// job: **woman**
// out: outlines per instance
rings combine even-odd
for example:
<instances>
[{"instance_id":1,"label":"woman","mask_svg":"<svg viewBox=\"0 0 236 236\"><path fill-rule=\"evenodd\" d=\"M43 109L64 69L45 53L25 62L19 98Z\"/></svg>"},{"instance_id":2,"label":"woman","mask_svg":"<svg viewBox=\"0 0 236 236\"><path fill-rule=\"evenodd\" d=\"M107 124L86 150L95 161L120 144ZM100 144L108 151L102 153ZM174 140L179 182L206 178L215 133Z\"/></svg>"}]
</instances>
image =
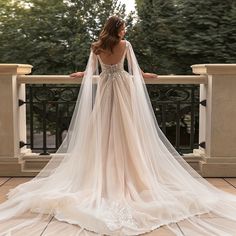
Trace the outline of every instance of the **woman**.
<instances>
[{"instance_id":1,"label":"woman","mask_svg":"<svg viewBox=\"0 0 236 236\"><path fill-rule=\"evenodd\" d=\"M160 227L170 230L175 235L186 235L191 236L208 235L217 236L236 235L236 196L222 191L210 184L193 169L187 163L178 153L164 135L158 126L145 85L143 77L156 78L157 74L145 73L140 69L131 45L127 40L123 40L125 23L118 17L113 15L107 21L101 33L97 42L93 43L85 72L77 72L70 75L74 77L83 77L76 105L67 135L57 152L39 174L29 182L19 185L7 194L8 200L0 205L0 235L14 235L17 230L17 235L138 235L149 232ZM127 57L128 71L124 71L124 61ZM175 223L182 223L186 220L179 230ZM98 74L98 66L100 62L102 72ZM23 212L31 214L22 216Z\"/></svg>"},{"instance_id":2,"label":"woman","mask_svg":"<svg viewBox=\"0 0 236 236\"><path fill-rule=\"evenodd\" d=\"M100 54L103 59L102 61L107 62L107 64L116 64L113 62L119 62L119 57L120 59L122 55L121 55L124 50L126 42L123 39L125 35L125 22L117 17L118 16L112 16L114 17L110 17L109 21L107 21L99 36L99 38L98 42L93 43L92 46L93 50L96 55ZM142 70L142 76L145 78L157 78L157 75L153 73L144 73ZM77 73L73 73L69 76L74 77L82 77L84 76L84 72L75 72ZM116 27L113 26L116 25Z\"/></svg>"}]
</instances>

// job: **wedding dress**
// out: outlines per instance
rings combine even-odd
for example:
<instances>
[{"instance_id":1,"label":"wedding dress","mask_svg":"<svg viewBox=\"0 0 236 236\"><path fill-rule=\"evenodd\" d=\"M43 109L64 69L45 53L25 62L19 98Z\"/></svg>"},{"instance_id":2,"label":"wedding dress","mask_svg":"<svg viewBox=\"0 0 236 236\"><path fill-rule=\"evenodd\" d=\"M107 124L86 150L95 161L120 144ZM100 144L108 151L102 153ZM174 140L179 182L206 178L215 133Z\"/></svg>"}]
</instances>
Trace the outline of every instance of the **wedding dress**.
<instances>
[{"instance_id":1,"label":"wedding dress","mask_svg":"<svg viewBox=\"0 0 236 236\"><path fill-rule=\"evenodd\" d=\"M69 235L138 235L149 232L160 227L167 229L174 235L200 236L204 235L213 236L219 236L236 235L236 196L218 189L203 178L183 159L167 139L158 126L140 69L131 44L126 39L126 48L119 63L112 65L104 64L100 58L91 51L68 132L59 149L47 164L35 178L10 190L7 195L8 199L0 205L0 235ZM128 71L124 70L124 61L127 57ZM185 222L179 230L175 222ZM98 68L99 62L103 71L99 74Z\"/></svg>"}]
</instances>

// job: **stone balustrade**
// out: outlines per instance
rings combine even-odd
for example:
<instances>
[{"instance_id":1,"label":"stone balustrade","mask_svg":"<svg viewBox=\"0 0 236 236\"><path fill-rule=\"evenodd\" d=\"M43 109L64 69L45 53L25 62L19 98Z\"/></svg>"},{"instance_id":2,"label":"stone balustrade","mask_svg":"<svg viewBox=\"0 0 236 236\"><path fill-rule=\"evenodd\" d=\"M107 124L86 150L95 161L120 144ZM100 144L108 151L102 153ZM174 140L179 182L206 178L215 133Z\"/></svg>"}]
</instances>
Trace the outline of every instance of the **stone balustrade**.
<instances>
[{"instance_id":1,"label":"stone balustrade","mask_svg":"<svg viewBox=\"0 0 236 236\"><path fill-rule=\"evenodd\" d=\"M199 122L199 141L203 144L198 149L194 149L193 153L184 155L183 158L197 170L203 177L236 177L236 147L235 143L236 137L236 127L235 123L236 119L236 64L201 64L192 66L192 70L195 75L160 75L158 79L145 79L145 84L200 84L200 101L205 101L206 106L200 105ZM20 140L26 142L26 110L25 105L18 106L19 99L25 101L25 84L77 84L81 83L82 78L72 78L67 75L26 75L31 73L32 66L23 64L0 64L0 165L0 176L33 176L37 174L40 168L44 166L51 157L49 156L40 156L25 147L20 148L19 143ZM93 77L96 81L96 76Z\"/></svg>"}]
</instances>

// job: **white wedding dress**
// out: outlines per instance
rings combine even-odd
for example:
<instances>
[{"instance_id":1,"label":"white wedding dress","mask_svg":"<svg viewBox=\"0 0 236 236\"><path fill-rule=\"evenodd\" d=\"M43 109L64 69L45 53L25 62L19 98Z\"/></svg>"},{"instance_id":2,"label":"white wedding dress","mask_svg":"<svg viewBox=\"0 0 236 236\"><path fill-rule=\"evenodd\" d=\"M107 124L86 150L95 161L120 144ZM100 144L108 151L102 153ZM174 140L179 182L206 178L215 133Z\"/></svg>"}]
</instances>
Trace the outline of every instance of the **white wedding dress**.
<instances>
[{"instance_id":1,"label":"white wedding dress","mask_svg":"<svg viewBox=\"0 0 236 236\"><path fill-rule=\"evenodd\" d=\"M0 205L0 235L38 235L42 236L57 235L66 236L87 235L138 235L149 232L160 227L167 229L174 235L197 236L219 236L236 235L236 196L219 190L204 179L181 157L167 139L158 126L140 69L131 45L126 39L126 49L119 63L112 65L104 64L100 58L91 51L69 129L66 137L57 152L48 163L35 178L10 190L7 195L8 199ZM126 57L128 62L128 71L124 71L124 61ZM175 223L185 221L180 230ZM102 72L98 74L98 65L100 61Z\"/></svg>"}]
</instances>

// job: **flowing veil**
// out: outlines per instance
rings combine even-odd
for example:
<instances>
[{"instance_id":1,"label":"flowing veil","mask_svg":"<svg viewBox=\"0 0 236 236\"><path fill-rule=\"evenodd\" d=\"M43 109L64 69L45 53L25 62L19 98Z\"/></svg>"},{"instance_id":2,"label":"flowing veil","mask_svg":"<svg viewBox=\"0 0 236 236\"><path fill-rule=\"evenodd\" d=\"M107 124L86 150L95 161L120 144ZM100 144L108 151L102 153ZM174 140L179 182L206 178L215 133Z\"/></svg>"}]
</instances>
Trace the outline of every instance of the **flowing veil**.
<instances>
[{"instance_id":1,"label":"flowing veil","mask_svg":"<svg viewBox=\"0 0 236 236\"><path fill-rule=\"evenodd\" d=\"M101 138L106 131L102 126L102 115L100 111L100 104L101 98L98 92L99 81L98 58L91 50L68 131L60 147L47 164L33 179L10 190L7 194L8 199L0 205L0 236L7 235L39 235L51 219L56 209L64 209L66 213L67 206L75 202L74 192L82 198L87 195L91 201L86 203L95 208L101 205L102 197L102 183L103 167L101 166L102 152ZM159 127L155 116L141 71L131 44L127 41L127 52L128 70L132 84L130 99L132 110L132 115L126 124L132 123L133 130L133 139L140 143L136 146L132 146L132 141L127 144L140 158L139 163L146 172L141 173L143 180L149 184L150 189L145 192L140 193L140 200L149 194L154 199L161 199L160 208L162 204L174 205L165 213L155 224L155 220L151 227L147 226L143 232L147 232L164 225L176 235L186 235L190 236L205 235L219 236L236 235L236 196L218 189L212 185L192 168L173 147ZM61 222L61 226L55 227L48 235L79 235L80 231L73 225ZM92 231L102 228L104 225L94 225L93 221L86 222L81 220L81 229L85 228ZM185 221L181 227L185 232L180 232L175 223ZM138 235L139 230L134 232L126 235ZM176 199L182 204L178 206ZM149 206L154 206L152 201ZM74 213L68 211L68 215Z\"/></svg>"}]
</instances>

